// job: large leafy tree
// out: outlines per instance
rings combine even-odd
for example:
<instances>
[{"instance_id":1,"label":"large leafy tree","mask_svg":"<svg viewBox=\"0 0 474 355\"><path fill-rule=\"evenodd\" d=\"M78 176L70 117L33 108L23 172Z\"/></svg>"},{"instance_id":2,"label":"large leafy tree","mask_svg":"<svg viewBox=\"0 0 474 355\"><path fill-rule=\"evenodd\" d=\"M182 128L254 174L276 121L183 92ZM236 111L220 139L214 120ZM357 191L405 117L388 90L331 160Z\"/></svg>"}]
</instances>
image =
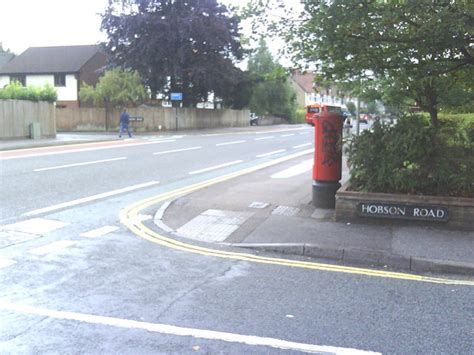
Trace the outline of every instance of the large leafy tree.
<instances>
[{"instance_id":1,"label":"large leafy tree","mask_svg":"<svg viewBox=\"0 0 474 355\"><path fill-rule=\"evenodd\" d=\"M97 105L105 104L107 108L110 104L111 106L135 104L144 100L147 96L146 91L141 82L140 75L136 72L126 71L118 69L113 69L108 71L100 78L98 83L95 87L85 84L83 85L79 94L81 99L85 101L92 101Z\"/></svg>"},{"instance_id":2,"label":"large leafy tree","mask_svg":"<svg viewBox=\"0 0 474 355\"><path fill-rule=\"evenodd\" d=\"M213 0L109 0L109 5L102 17L102 28L109 38L105 46L114 64L134 69L138 71L154 96L158 93L183 92L185 107L207 99L210 92L225 99L236 92L228 88L240 85L243 79L243 73L234 66L234 61L242 59L243 53L240 41L239 26L239 19L231 15L226 7Z\"/></svg>"},{"instance_id":3,"label":"large leafy tree","mask_svg":"<svg viewBox=\"0 0 474 355\"><path fill-rule=\"evenodd\" d=\"M274 60L270 52L264 39L260 39L258 47L254 55L250 56L248 66L249 73L252 78L254 83L252 91L252 96L250 100L250 109L260 115L265 114L270 114L291 119L295 116L296 110L296 97L294 91L287 82L287 76L283 67Z\"/></svg>"},{"instance_id":4,"label":"large leafy tree","mask_svg":"<svg viewBox=\"0 0 474 355\"><path fill-rule=\"evenodd\" d=\"M430 0L407 1L349 0L304 0L303 22L289 34L293 44L292 49L296 59L315 62L326 78L334 80L345 80L357 77L375 78L389 80L396 84L400 94L413 98L421 108L430 113L432 125L437 125L437 113L443 98L459 81L474 74L474 6L470 1ZM472 79L467 89L472 91Z\"/></svg>"}]
</instances>

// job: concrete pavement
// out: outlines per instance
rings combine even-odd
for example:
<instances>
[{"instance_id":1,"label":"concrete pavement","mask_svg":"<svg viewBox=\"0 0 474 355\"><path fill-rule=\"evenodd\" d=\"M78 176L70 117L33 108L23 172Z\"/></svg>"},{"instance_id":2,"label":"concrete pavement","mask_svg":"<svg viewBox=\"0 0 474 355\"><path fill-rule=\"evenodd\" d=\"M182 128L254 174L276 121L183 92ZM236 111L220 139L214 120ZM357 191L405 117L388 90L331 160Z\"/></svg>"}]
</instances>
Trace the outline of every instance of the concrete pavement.
<instances>
[{"instance_id":1,"label":"concrete pavement","mask_svg":"<svg viewBox=\"0 0 474 355\"><path fill-rule=\"evenodd\" d=\"M452 273L474 276L474 233L467 231L453 231L441 229L436 226L424 227L395 224L363 224L358 225L333 222L333 210L315 209L311 202L311 154L270 167L205 188L156 207L155 226L157 232L192 242L208 243L209 247L217 244L326 259L343 263L372 265L419 272ZM0 141L0 150L4 150L118 139L115 133L108 134L59 134L58 138L49 140L26 140ZM348 170L344 169L343 181L348 179Z\"/></svg>"},{"instance_id":2,"label":"concrete pavement","mask_svg":"<svg viewBox=\"0 0 474 355\"><path fill-rule=\"evenodd\" d=\"M454 231L436 228L393 224L383 225L379 224L354 224L338 223L333 220L334 211L314 208L311 201L311 171L285 178L294 167L305 163L312 155L293 160L206 188L166 203L159 209L155 220L157 228L162 232L192 241L215 243L280 253L335 260L344 263L372 265L419 272L450 273L474 275L474 232ZM349 178L346 170L342 180Z\"/></svg>"}]
</instances>

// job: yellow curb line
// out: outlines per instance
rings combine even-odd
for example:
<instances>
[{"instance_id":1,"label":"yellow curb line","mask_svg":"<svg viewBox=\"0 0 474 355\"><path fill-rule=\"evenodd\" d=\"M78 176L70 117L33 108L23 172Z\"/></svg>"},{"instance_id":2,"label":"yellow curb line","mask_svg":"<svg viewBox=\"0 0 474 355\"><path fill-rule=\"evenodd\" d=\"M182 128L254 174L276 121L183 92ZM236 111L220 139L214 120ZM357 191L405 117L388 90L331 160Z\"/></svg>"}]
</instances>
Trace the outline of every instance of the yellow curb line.
<instances>
[{"instance_id":1,"label":"yellow curb line","mask_svg":"<svg viewBox=\"0 0 474 355\"><path fill-rule=\"evenodd\" d=\"M202 247L178 241L159 234L146 226L140 221L139 216L140 212L147 208L164 201L176 198L207 187L286 161L313 152L313 148L305 151L281 158L233 173L165 193L140 201L129 206L120 211L120 222L128 228L131 232L144 239L159 245L177 250L195 253L201 255L231 259L258 263L303 268L324 271L336 272L395 279L450 285L461 285L474 286L474 281L437 278L411 274L336 265L283 259L266 257L245 253L224 251L215 249Z\"/></svg>"}]
</instances>

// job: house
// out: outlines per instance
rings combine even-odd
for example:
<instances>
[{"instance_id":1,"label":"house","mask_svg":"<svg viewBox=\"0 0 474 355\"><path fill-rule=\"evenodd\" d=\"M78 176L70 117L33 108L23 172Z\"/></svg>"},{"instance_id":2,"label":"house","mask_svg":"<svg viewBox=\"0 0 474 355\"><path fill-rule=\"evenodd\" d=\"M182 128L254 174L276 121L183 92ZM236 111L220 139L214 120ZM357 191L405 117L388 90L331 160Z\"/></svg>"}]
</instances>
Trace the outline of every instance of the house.
<instances>
[{"instance_id":1,"label":"house","mask_svg":"<svg viewBox=\"0 0 474 355\"><path fill-rule=\"evenodd\" d=\"M20 55L15 57L7 63L0 67L0 88L14 81L18 81L25 86L43 86L48 83L56 88L58 95L57 107L78 107L81 105L78 93L84 82L92 86L96 84L107 63L106 55L101 51L99 45L77 45L75 46L35 47L30 47Z\"/></svg>"},{"instance_id":2,"label":"house","mask_svg":"<svg viewBox=\"0 0 474 355\"><path fill-rule=\"evenodd\" d=\"M315 83L315 75L311 72L305 72L303 73L298 70L295 70L290 77L289 81L288 81L295 91L296 95L296 99L298 107L303 107L309 104L313 104L315 103L345 106L346 102L351 101L355 102L357 98L346 95L343 91L338 89L335 85L327 87L318 87Z\"/></svg>"},{"instance_id":3,"label":"house","mask_svg":"<svg viewBox=\"0 0 474 355\"><path fill-rule=\"evenodd\" d=\"M11 53L6 53L0 52L0 69L15 57L15 55ZM0 43L0 47L1 49L1 45Z\"/></svg>"}]
</instances>

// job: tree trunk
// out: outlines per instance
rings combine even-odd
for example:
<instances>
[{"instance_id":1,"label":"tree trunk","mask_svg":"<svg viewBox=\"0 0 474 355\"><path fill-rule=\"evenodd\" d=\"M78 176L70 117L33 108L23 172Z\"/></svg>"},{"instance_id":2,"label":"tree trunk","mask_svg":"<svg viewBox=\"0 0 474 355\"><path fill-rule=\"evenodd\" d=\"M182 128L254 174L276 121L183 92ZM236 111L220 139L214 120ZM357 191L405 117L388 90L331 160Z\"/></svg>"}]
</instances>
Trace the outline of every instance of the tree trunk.
<instances>
[{"instance_id":1,"label":"tree trunk","mask_svg":"<svg viewBox=\"0 0 474 355\"><path fill-rule=\"evenodd\" d=\"M436 108L434 107L433 107L429 109L430 117L430 121L433 126L436 127L438 126L438 113Z\"/></svg>"}]
</instances>

